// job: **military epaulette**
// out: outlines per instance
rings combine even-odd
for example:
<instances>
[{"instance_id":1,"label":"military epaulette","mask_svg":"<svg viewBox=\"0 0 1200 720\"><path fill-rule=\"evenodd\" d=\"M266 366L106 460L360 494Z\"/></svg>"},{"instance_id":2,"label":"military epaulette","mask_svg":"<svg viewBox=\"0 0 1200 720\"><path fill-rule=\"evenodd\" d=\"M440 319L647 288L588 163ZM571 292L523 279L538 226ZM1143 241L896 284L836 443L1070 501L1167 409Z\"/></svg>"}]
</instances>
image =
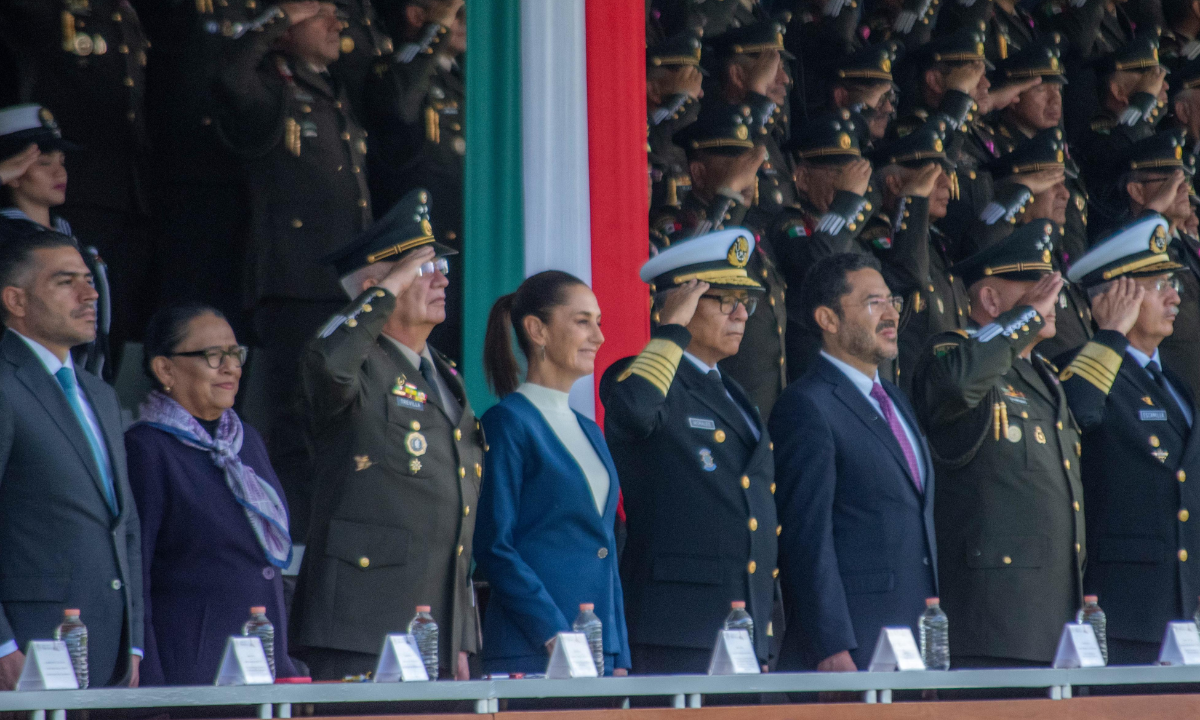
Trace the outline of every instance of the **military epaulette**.
<instances>
[{"instance_id":1,"label":"military epaulette","mask_svg":"<svg viewBox=\"0 0 1200 720\"><path fill-rule=\"evenodd\" d=\"M1077 375L1093 385L1106 394L1110 391L1122 363L1123 357L1108 346L1096 341L1089 341L1080 350L1068 365L1059 375L1059 379L1064 382Z\"/></svg>"},{"instance_id":2,"label":"military epaulette","mask_svg":"<svg viewBox=\"0 0 1200 720\"><path fill-rule=\"evenodd\" d=\"M440 36L447 32L447 28L435 22L431 22L426 25L421 34L415 41L403 45L393 56L395 60L403 64L408 64L421 53L432 54L434 45L440 40Z\"/></svg>"},{"instance_id":3,"label":"military epaulette","mask_svg":"<svg viewBox=\"0 0 1200 720\"><path fill-rule=\"evenodd\" d=\"M332 317L318 333L318 338L323 339L329 337L339 327L344 325L349 328L355 328L359 324L357 319L360 314L372 312L373 308L371 302L377 298L383 298L387 293L381 289L377 289L372 292L364 293L361 300L348 313L340 313Z\"/></svg>"},{"instance_id":4,"label":"military epaulette","mask_svg":"<svg viewBox=\"0 0 1200 720\"><path fill-rule=\"evenodd\" d=\"M664 398L668 392L683 355L683 348L671 340L660 338L652 338L643 350L617 378L617 382L622 382L634 375L641 377L649 382L661 392Z\"/></svg>"}]
</instances>

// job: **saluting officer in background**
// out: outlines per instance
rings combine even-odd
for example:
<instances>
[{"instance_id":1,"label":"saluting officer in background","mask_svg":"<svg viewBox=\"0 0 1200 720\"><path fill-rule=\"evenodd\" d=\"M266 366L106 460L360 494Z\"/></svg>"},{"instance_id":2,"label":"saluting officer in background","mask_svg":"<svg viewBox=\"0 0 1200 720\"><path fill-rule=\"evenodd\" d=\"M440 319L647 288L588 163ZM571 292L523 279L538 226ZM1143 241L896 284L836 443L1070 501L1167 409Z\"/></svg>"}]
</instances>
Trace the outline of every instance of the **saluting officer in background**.
<instances>
[{"instance_id":1,"label":"saluting officer in background","mask_svg":"<svg viewBox=\"0 0 1200 720\"><path fill-rule=\"evenodd\" d=\"M1051 272L1052 222L1025 224L1013 234L951 268L967 285L971 298L971 329L935 335L917 366L913 385L914 405L927 432L939 482L935 506L939 588L943 608L953 620L952 665L959 667L1006 667L1051 664L1063 623L1072 620L1082 601L1084 523L1079 468L1079 434L1051 363L1033 350L1037 342L1053 334L1061 277Z\"/></svg>"},{"instance_id":2,"label":"saluting officer in background","mask_svg":"<svg viewBox=\"0 0 1200 720\"><path fill-rule=\"evenodd\" d=\"M400 201L376 226L331 258L347 295L356 298L324 326L304 357L302 375L317 457L313 525L293 608L293 640L316 679L331 680L372 671L385 634L403 632L417 605L428 605L440 629L439 664L443 676L468 679L467 654L478 652L479 630L471 580L472 542L482 470L483 436L454 363L428 344L429 332L444 318L449 248L435 241L428 218L428 192L418 188Z\"/></svg>"},{"instance_id":3,"label":"saluting officer in background","mask_svg":"<svg viewBox=\"0 0 1200 720\"><path fill-rule=\"evenodd\" d=\"M1116 231L1075 263L1068 276L1087 287L1100 331L1076 353L1060 375L1069 404L1083 431L1082 475L1087 501L1088 545L1091 557L1085 578L1086 591L1099 594L1108 618L1109 664L1151 664L1156 660L1167 622L1193 616L1200 585L1200 536L1189 522L1191 509L1200 508L1200 493L1194 479L1200 477L1200 435L1191 435L1196 409L1187 383L1163 364L1157 347L1171 332L1181 299L1176 271L1182 268L1167 255L1167 220L1155 214Z\"/></svg>"},{"instance_id":4,"label":"saluting officer in background","mask_svg":"<svg viewBox=\"0 0 1200 720\"><path fill-rule=\"evenodd\" d=\"M700 236L665 249L643 266L640 277L658 289L659 325L641 355L614 363L601 379L600 396L605 408L606 437L621 479L629 534L621 566L633 672L641 674L702 673L707 669L715 639L733 601L744 601L754 621L754 644L759 661L766 665L773 632L771 617L777 589L777 522L774 501L774 466L766 424L740 385L717 367L719 360L737 353L748 318L763 296L763 288L746 270L756 244L753 235L740 227Z\"/></svg>"}]
</instances>

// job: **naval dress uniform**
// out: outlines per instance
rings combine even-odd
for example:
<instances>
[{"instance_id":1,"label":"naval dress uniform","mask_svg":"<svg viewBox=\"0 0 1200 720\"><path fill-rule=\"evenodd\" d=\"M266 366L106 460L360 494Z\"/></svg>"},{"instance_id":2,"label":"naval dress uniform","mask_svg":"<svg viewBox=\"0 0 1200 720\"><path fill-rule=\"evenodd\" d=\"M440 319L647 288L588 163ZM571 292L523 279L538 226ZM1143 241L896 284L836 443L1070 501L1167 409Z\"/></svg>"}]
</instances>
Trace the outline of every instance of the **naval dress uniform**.
<instances>
[{"instance_id":1,"label":"naval dress uniform","mask_svg":"<svg viewBox=\"0 0 1200 720\"><path fill-rule=\"evenodd\" d=\"M458 652L478 652L479 629L471 579L472 545L485 442L455 363L427 345L420 354L381 333L397 302L386 289L368 288L333 317L308 346L301 372L317 457L313 521L293 608L292 640L318 680L373 671L385 634L404 632L418 605L429 605L440 632L439 663L443 675L454 673ZM376 260L397 260L410 250L432 243L442 256L453 252L433 240L421 189L416 191L353 245L332 259L342 276Z\"/></svg>"},{"instance_id":2,"label":"naval dress uniform","mask_svg":"<svg viewBox=\"0 0 1200 720\"><path fill-rule=\"evenodd\" d=\"M633 672L641 674L705 673L717 635L733 601L743 601L754 622L753 643L759 662L766 665L773 634L772 613L777 593L777 536L780 531L775 509L772 447L765 422L736 381L727 374L684 355L692 337L683 325L664 325L656 328L648 345L638 356L617 361L602 377L599 396L605 408L606 438L621 480L629 536L620 563ZM761 297L761 288L744 272L754 241L748 232L733 228L674 245L651 260L642 271L661 290L699 276L717 288L749 289ZM672 266L689 243L704 243L717 250L707 264ZM736 266L710 270L728 255Z\"/></svg>"},{"instance_id":3,"label":"naval dress uniform","mask_svg":"<svg viewBox=\"0 0 1200 720\"><path fill-rule=\"evenodd\" d=\"M1090 558L1085 579L1085 591L1098 595L1108 618L1109 664L1151 664L1156 660L1167 623L1194 616L1200 583L1200 537L1190 513L1200 507L1200 435L1192 432L1196 410L1187 382L1163 364L1158 348L1149 356L1133 347L1125 336L1114 330L1100 330L1064 367L1060 377L1071 408L1083 431L1082 477L1087 501L1086 513ZM1165 219L1154 215L1124 228L1099 243L1072 268L1072 280L1092 287L1120 276L1156 276L1182 269L1166 253Z\"/></svg>"},{"instance_id":4,"label":"naval dress uniform","mask_svg":"<svg viewBox=\"0 0 1200 720\"><path fill-rule=\"evenodd\" d=\"M935 508L941 605L953 622L952 666L1048 665L1053 659L1063 624L1073 619L1082 601L1082 575L1085 563L1083 501L1079 464L1079 432L1058 382L1056 368L1038 353L1021 357L1044 324L1040 314L1029 306L1011 308L984 327L934 336L917 366L913 385L914 406L927 431L938 479ZM993 273L1014 280L1031 280L1051 269L1047 223L1025 225L1002 243L955 266L969 284Z\"/></svg>"}]
</instances>

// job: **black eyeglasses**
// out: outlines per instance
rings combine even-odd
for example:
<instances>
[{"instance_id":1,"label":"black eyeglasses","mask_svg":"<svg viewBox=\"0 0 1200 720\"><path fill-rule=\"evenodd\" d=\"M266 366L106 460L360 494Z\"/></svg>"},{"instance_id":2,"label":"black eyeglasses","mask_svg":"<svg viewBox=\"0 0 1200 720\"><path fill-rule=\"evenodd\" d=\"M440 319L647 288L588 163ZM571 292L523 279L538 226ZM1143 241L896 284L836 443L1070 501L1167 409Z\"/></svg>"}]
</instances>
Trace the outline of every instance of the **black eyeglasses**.
<instances>
[{"instance_id":1,"label":"black eyeglasses","mask_svg":"<svg viewBox=\"0 0 1200 720\"><path fill-rule=\"evenodd\" d=\"M242 345L237 345L226 348L210 347L194 351L171 353L171 356L188 357L200 357L204 359L209 367L213 369L219 369L227 356L232 359L235 367L241 368L247 359L249 347Z\"/></svg>"},{"instance_id":2,"label":"black eyeglasses","mask_svg":"<svg viewBox=\"0 0 1200 720\"><path fill-rule=\"evenodd\" d=\"M715 300L719 302L721 313L725 315L731 315L740 304L746 308L748 316L753 315L757 307L758 299L752 296L744 298L740 298L733 296L714 295L706 294L701 297Z\"/></svg>"}]
</instances>

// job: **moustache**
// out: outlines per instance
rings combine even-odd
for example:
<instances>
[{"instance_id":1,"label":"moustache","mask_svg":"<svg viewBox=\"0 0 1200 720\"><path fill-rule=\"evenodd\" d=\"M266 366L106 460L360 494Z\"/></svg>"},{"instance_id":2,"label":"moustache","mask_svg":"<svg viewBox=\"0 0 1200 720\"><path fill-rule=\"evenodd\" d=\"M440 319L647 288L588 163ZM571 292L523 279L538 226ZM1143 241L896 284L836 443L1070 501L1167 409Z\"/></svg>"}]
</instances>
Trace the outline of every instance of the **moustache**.
<instances>
[{"instance_id":1,"label":"moustache","mask_svg":"<svg viewBox=\"0 0 1200 720\"><path fill-rule=\"evenodd\" d=\"M97 308L96 303L88 303L73 311L69 314L73 318L78 319L89 313L97 313Z\"/></svg>"},{"instance_id":2,"label":"moustache","mask_svg":"<svg viewBox=\"0 0 1200 720\"><path fill-rule=\"evenodd\" d=\"M895 321L889 320L883 320L877 325L876 332L877 333L887 329L895 329L897 325Z\"/></svg>"}]
</instances>

